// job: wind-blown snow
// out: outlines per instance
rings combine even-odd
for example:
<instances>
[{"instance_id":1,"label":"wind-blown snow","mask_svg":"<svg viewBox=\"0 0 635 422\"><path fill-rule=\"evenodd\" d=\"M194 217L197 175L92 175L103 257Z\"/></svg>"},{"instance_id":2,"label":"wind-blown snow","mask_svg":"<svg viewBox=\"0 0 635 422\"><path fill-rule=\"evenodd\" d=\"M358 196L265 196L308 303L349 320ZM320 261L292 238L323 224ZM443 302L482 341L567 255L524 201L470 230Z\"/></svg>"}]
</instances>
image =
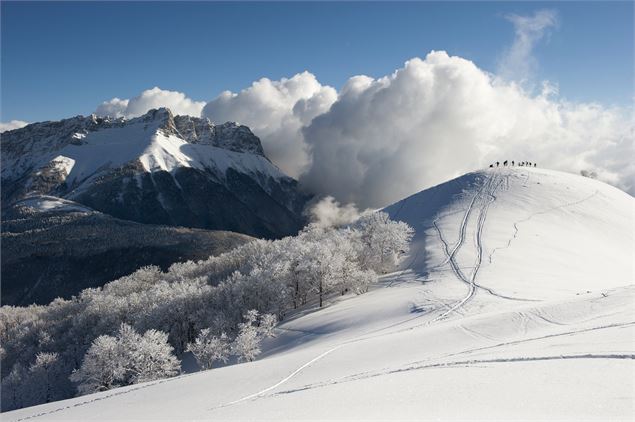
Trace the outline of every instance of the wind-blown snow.
<instances>
[{"instance_id":1,"label":"wind-blown snow","mask_svg":"<svg viewBox=\"0 0 635 422\"><path fill-rule=\"evenodd\" d=\"M12 421L34 416L44 420L199 419L211 420L402 419L425 420L630 420L634 414L635 296L632 253L634 249L635 199L621 191L594 180L544 169L496 169L472 173L400 201L386 210L395 218L410 222L417 231L415 244L402 270L385 276L369 293L355 297L334 298L333 304L322 311L298 313L276 328L278 337L267 341L259 360L156 382L148 383L6 413L4 419Z\"/></svg>"}]
</instances>

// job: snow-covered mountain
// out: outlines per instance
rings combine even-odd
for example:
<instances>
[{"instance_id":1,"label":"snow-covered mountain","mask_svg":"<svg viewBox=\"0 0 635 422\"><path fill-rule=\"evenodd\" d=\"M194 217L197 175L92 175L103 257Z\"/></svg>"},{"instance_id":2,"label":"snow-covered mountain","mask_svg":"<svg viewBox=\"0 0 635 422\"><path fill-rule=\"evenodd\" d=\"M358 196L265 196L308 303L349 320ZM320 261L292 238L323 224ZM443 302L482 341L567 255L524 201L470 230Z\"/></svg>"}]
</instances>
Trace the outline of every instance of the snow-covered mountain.
<instances>
[{"instance_id":1,"label":"snow-covered mountain","mask_svg":"<svg viewBox=\"0 0 635 422\"><path fill-rule=\"evenodd\" d=\"M503 168L473 172L405 199L385 209L393 218L409 222L416 230L415 243L401 270L387 275L366 295L335 297L325 310L300 312L278 326L276 339L267 340L259 360L14 411L3 415L8 422L36 416L42 420L202 419L207 420L359 420L382 419L438 420L632 420L635 385L635 295L633 253L635 249L635 198L610 186L581 176L531 168Z\"/></svg>"},{"instance_id":2,"label":"snow-covered mountain","mask_svg":"<svg viewBox=\"0 0 635 422\"><path fill-rule=\"evenodd\" d=\"M304 222L301 213L308 197L298 191L297 182L284 174L264 156L260 140L246 127L231 123L216 125L205 119L174 115L163 107L131 120L80 116L56 122L37 123L2 134L2 189L3 209L26 197L42 194L65 198L119 218L145 223L228 230L259 236L276 237L296 232Z\"/></svg>"}]
</instances>

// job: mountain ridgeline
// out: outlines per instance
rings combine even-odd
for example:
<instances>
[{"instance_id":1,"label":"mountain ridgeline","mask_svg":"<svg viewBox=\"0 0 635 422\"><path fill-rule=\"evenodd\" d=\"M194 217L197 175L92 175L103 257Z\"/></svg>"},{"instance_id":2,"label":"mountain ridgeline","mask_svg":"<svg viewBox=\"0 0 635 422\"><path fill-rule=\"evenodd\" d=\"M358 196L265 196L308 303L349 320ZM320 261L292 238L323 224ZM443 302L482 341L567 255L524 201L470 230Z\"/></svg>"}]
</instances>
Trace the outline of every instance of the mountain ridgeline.
<instances>
[{"instance_id":1,"label":"mountain ridgeline","mask_svg":"<svg viewBox=\"0 0 635 422\"><path fill-rule=\"evenodd\" d=\"M305 223L301 213L309 197L299 192L297 182L284 174L264 156L260 141L247 127L232 123L216 125L208 120L185 116L175 116L167 109L161 108L131 120L80 116L56 122L37 123L2 134L2 192L3 210L22 199L36 195L50 195L70 200L118 218L144 223L233 231L259 237L274 238L296 233Z\"/></svg>"}]
</instances>

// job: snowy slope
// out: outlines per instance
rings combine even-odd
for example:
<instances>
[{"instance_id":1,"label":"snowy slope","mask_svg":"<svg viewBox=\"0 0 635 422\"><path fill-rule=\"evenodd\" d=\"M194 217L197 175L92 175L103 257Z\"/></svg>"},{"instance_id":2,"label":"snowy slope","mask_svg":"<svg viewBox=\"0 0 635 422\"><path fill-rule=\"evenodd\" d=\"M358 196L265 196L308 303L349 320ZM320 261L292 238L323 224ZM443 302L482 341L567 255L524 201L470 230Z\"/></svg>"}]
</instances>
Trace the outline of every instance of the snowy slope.
<instances>
[{"instance_id":1,"label":"snowy slope","mask_svg":"<svg viewBox=\"0 0 635 422\"><path fill-rule=\"evenodd\" d=\"M417 230L415 245L402 270L385 276L367 295L339 298L325 310L297 315L278 326L278 337L265 344L264 353L257 361L10 412L2 420L19 420L29 417L41 420L201 419L208 420L368 420L387 419L440 420L632 420L635 409L635 290L633 270L635 200L621 191L590 179L539 169L498 169L472 173L415 195L386 209L394 217L411 223Z\"/></svg>"},{"instance_id":2,"label":"snowy slope","mask_svg":"<svg viewBox=\"0 0 635 422\"><path fill-rule=\"evenodd\" d=\"M472 173L414 195L387 208L387 212L394 218L408 222L418 231L415 240L419 253L405 264L434 278L440 273L459 270L461 279L469 280L476 267L480 284L504 295L538 299L550 299L560 294L622 285L634 280L635 225L633 198L624 192L595 180L565 173L533 168L518 168L514 170L500 169ZM453 265L436 266L445 262L451 253Z\"/></svg>"}]
</instances>

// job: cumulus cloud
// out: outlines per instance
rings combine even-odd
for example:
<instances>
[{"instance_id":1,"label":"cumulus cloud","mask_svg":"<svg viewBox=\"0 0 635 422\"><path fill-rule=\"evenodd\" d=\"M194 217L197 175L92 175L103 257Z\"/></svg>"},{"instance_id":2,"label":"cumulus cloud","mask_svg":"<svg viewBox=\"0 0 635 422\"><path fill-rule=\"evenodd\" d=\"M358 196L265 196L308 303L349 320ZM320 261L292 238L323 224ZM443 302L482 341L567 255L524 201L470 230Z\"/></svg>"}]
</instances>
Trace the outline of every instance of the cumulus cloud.
<instances>
[{"instance_id":1,"label":"cumulus cloud","mask_svg":"<svg viewBox=\"0 0 635 422\"><path fill-rule=\"evenodd\" d=\"M312 222L320 225L326 227L342 226L353 222L359 219L359 217L365 213L360 212L355 205L351 203L342 205L331 196L326 196L308 208L306 213L310 218ZM369 212L370 210L365 211Z\"/></svg>"},{"instance_id":2,"label":"cumulus cloud","mask_svg":"<svg viewBox=\"0 0 635 422\"><path fill-rule=\"evenodd\" d=\"M533 51L536 44L548 34L550 30L558 25L558 16L555 10L544 9L536 11L533 16L522 16L514 14L505 15L505 18L513 24L515 31L515 38L513 43L502 57L499 66L498 75L506 79L524 82L529 80L537 65L537 61L533 55Z\"/></svg>"},{"instance_id":3,"label":"cumulus cloud","mask_svg":"<svg viewBox=\"0 0 635 422\"><path fill-rule=\"evenodd\" d=\"M116 97L110 100L102 102L95 111L95 114L99 116L124 117L126 117L126 111L129 101L128 99L120 99Z\"/></svg>"},{"instance_id":4,"label":"cumulus cloud","mask_svg":"<svg viewBox=\"0 0 635 422\"><path fill-rule=\"evenodd\" d=\"M206 103L192 100L183 93L175 91L164 90L157 87L143 91L140 95L130 99L124 99L114 98L99 105L94 113L101 116L125 117L128 118L136 117L145 114L148 110L163 107L168 107L175 115L189 115L198 117Z\"/></svg>"},{"instance_id":5,"label":"cumulus cloud","mask_svg":"<svg viewBox=\"0 0 635 422\"><path fill-rule=\"evenodd\" d=\"M0 122L0 133L7 131L21 128L29 124L28 122L17 120L12 120L8 122Z\"/></svg>"},{"instance_id":6,"label":"cumulus cloud","mask_svg":"<svg viewBox=\"0 0 635 422\"><path fill-rule=\"evenodd\" d=\"M237 93L226 91L208 103L203 110L202 115L216 122L235 121L248 126L261 138L265 154L284 171L295 178L306 170L310 162L306 146L302 139L301 129L310 123L313 118L327 111L331 105L338 97L335 88L321 85L313 74L306 71L289 78L284 78L278 81L263 78L255 82L249 87Z\"/></svg>"},{"instance_id":7,"label":"cumulus cloud","mask_svg":"<svg viewBox=\"0 0 635 422\"><path fill-rule=\"evenodd\" d=\"M583 169L595 172L599 178L633 193L632 182L635 172L630 158L633 154L633 126L625 110L606 108L596 104L569 103L556 97L553 87L547 84L539 95L530 95L516 84L503 82L483 71L470 61L441 52L432 52L424 59L414 58L391 75L376 79L363 76L351 78L328 111L316 117L303 130L303 141L308 145L311 161L309 168L300 178L301 183L315 193L333 196L337 201L356 204L363 208L384 206L425 188L501 159L529 160L542 166L578 173Z\"/></svg>"}]
</instances>

